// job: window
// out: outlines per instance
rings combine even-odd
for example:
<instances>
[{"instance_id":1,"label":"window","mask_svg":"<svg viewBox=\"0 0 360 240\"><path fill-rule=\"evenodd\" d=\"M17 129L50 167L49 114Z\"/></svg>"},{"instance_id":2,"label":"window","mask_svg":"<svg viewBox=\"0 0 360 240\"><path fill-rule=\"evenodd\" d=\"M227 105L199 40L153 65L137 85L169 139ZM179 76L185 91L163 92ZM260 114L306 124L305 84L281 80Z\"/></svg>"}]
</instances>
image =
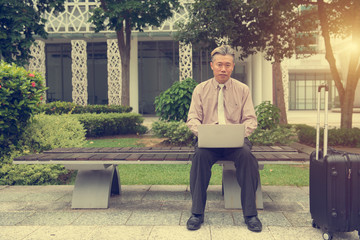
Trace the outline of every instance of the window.
<instances>
[{"instance_id":1,"label":"window","mask_svg":"<svg viewBox=\"0 0 360 240\"><path fill-rule=\"evenodd\" d=\"M72 85L71 62L71 43L61 43L59 44L46 44L46 78L48 90L47 91L47 102L60 101L65 101L72 102Z\"/></svg>"},{"instance_id":2,"label":"window","mask_svg":"<svg viewBox=\"0 0 360 240\"><path fill-rule=\"evenodd\" d=\"M314 72L312 73L289 73L289 110L313 110L317 109L317 96L318 86L327 83L329 87L329 108L333 108L336 104L337 95L337 91L335 87L330 73L322 72ZM323 109L324 103L324 92L322 92L321 99L321 105Z\"/></svg>"}]
</instances>

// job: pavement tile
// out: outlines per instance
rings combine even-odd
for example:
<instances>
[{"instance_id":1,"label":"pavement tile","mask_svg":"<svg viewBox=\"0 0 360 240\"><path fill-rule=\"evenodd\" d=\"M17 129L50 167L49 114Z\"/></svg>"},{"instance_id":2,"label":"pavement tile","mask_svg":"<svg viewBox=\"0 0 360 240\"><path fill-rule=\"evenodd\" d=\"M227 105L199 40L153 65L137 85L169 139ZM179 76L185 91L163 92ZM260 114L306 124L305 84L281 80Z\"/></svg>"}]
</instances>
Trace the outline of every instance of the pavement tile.
<instances>
[{"instance_id":1,"label":"pavement tile","mask_svg":"<svg viewBox=\"0 0 360 240\"><path fill-rule=\"evenodd\" d=\"M6 185L0 185L0 190L4 189L10 186Z\"/></svg>"},{"instance_id":2,"label":"pavement tile","mask_svg":"<svg viewBox=\"0 0 360 240\"><path fill-rule=\"evenodd\" d=\"M258 233L255 233L248 230L246 225L242 226L210 226L211 230L211 235L212 239L221 240L237 239L238 240L273 240L275 239L272 235L270 231L265 227L264 226L262 232Z\"/></svg>"},{"instance_id":3,"label":"pavement tile","mask_svg":"<svg viewBox=\"0 0 360 240\"><path fill-rule=\"evenodd\" d=\"M26 240L50 240L48 239L65 240L73 239L80 240L88 240L91 234L97 227L91 226L42 226L32 233L25 238L23 239Z\"/></svg>"},{"instance_id":4,"label":"pavement tile","mask_svg":"<svg viewBox=\"0 0 360 240\"><path fill-rule=\"evenodd\" d=\"M49 212L58 211L66 211L66 210L70 211L71 209L71 201L69 202L64 202L50 201L46 202L42 201L37 201L35 202L23 202L21 203L23 207L22 210L25 211L51 211Z\"/></svg>"},{"instance_id":5,"label":"pavement tile","mask_svg":"<svg viewBox=\"0 0 360 240\"><path fill-rule=\"evenodd\" d=\"M297 227L305 227L312 226L312 220L310 212L284 212L283 214L291 224L292 226Z\"/></svg>"},{"instance_id":6,"label":"pavement tile","mask_svg":"<svg viewBox=\"0 0 360 240\"><path fill-rule=\"evenodd\" d=\"M142 201L136 200L138 201L134 201L118 202L117 203L111 202L109 209L125 210L136 211L145 211L154 210L152 211L160 210L162 207L163 202L161 201Z\"/></svg>"},{"instance_id":7,"label":"pavement tile","mask_svg":"<svg viewBox=\"0 0 360 240\"><path fill-rule=\"evenodd\" d=\"M126 225L139 225L143 226L150 225L155 225L159 226L164 225L179 225L180 221L181 213L180 211L136 211L134 212L133 212L129 219L126 223Z\"/></svg>"},{"instance_id":8,"label":"pavement tile","mask_svg":"<svg viewBox=\"0 0 360 240\"><path fill-rule=\"evenodd\" d=\"M182 211L186 210L190 211L192 204L193 203L189 200L187 201L164 201L161 207L161 210L178 211Z\"/></svg>"},{"instance_id":9,"label":"pavement tile","mask_svg":"<svg viewBox=\"0 0 360 240\"><path fill-rule=\"evenodd\" d=\"M35 231L40 227L38 226L0 226L0 239L3 240L16 240L23 239Z\"/></svg>"},{"instance_id":10,"label":"pavement tile","mask_svg":"<svg viewBox=\"0 0 360 240\"><path fill-rule=\"evenodd\" d=\"M94 230L91 234L88 239L91 240L96 240L111 239L117 240L115 239L128 240L143 240L148 239L149 236L153 228L153 226L119 226L115 227L106 226L99 228L98 228Z\"/></svg>"},{"instance_id":11,"label":"pavement tile","mask_svg":"<svg viewBox=\"0 0 360 240\"><path fill-rule=\"evenodd\" d=\"M309 195L305 193L302 189L298 187L286 186L281 186L281 189L277 186L264 186L263 189L269 196L274 202L308 202L309 200Z\"/></svg>"},{"instance_id":12,"label":"pavement tile","mask_svg":"<svg viewBox=\"0 0 360 240\"><path fill-rule=\"evenodd\" d=\"M185 228L187 227L181 226L154 226L148 239L151 240L170 240L168 239L175 240L208 240L215 239L211 237L210 227L206 226L202 226L199 230L195 231L190 231Z\"/></svg>"},{"instance_id":13,"label":"pavement tile","mask_svg":"<svg viewBox=\"0 0 360 240\"><path fill-rule=\"evenodd\" d=\"M69 212L61 211L58 211L54 212L37 212L32 215L28 217L18 224L19 225L40 225L42 226L47 225L51 226L56 225L69 225L73 222L81 215L81 211L73 211Z\"/></svg>"},{"instance_id":14,"label":"pavement tile","mask_svg":"<svg viewBox=\"0 0 360 240\"><path fill-rule=\"evenodd\" d=\"M234 220L233 216L231 212L209 212L205 214L205 220L208 225L221 226L234 226Z\"/></svg>"},{"instance_id":15,"label":"pavement tile","mask_svg":"<svg viewBox=\"0 0 360 240\"><path fill-rule=\"evenodd\" d=\"M304 207L306 207L302 204L297 202L264 202L264 208L266 211L275 212L277 211L280 212L284 211L291 212L305 211Z\"/></svg>"},{"instance_id":16,"label":"pavement tile","mask_svg":"<svg viewBox=\"0 0 360 240\"><path fill-rule=\"evenodd\" d=\"M0 212L0 226L13 226L17 224L33 214L35 213L33 212Z\"/></svg>"},{"instance_id":17,"label":"pavement tile","mask_svg":"<svg viewBox=\"0 0 360 240\"><path fill-rule=\"evenodd\" d=\"M323 239L322 236L322 231L318 229L316 229L312 227L299 227L283 228L275 226L270 226L269 228L276 240L284 240L282 239L292 240L305 239L303 240ZM357 231L352 231L354 232L346 233L334 233L333 240L358 240L359 238Z\"/></svg>"},{"instance_id":18,"label":"pavement tile","mask_svg":"<svg viewBox=\"0 0 360 240\"><path fill-rule=\"evenodd\" d=\"M92 225L96 226L113 225L119 226L117 225L125 225L125 224L133 212L129 211L111 211L95 210L90 210L81 214L81 216L75 220L72 224L73 225Z\"/></svg>"}]
</instances>

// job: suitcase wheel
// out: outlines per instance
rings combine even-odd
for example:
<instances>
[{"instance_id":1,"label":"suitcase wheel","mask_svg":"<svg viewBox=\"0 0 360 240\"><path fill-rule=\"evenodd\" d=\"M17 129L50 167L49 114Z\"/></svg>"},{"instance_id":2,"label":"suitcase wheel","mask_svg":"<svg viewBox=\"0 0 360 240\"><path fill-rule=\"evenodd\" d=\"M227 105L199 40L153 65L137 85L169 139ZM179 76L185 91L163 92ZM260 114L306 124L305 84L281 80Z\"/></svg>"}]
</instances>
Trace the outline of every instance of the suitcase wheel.
<instances>
[{"instance_id":1,"label":"suitcase wheel","mask_svg":"<svg viewBox=\"0 0 360 240\"><path fill-rule=\"evenodd\" d=\"M323 235L322 234L324 240L331 240L333 238L333 234L329 232L324 232Z\"/></svg>"},{"instance_id":2,"label":"suitcase wheel","mask_svg":"<svg viewBox=\"0 0 360 240\"><path fill-rule=\"evenodd\" d=\"M312 222L312 227L315 228L319 229L320 227L316 224L314 220Z\"/></svg>"}]
</instances>

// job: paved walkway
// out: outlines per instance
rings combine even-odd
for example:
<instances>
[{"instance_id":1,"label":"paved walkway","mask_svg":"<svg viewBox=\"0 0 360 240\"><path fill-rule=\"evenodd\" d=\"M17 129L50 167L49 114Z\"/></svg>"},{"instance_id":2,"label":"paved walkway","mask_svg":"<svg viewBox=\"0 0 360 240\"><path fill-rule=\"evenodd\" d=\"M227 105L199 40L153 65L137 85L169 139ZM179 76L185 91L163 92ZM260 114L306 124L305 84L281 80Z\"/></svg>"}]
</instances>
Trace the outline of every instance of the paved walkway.
<instances>
[{"instance_id":1,"label":"paved walkway","mask_svg":"<svg viewBox=\"0 0 360 240\"><path fill-rule=\"evenodd\" d=\"M179 239L183 240L188 239L244 239L279 240L322 239L322 234L320 230L312 228L309 210L309 193L308 187L270 186L263 186L264 202L264 210L259 210L259 217L263 223L263 231L259 233L251 233L244 224L241 210L226 210L221 192L221 186L210 186L208 192L208 202L206 211L205 222L199 231L188 231L185 225L190 213L191 200L188 186L140 186L123 186L123 192L121 196L111 197L109 209L75 210L70 209L73 186L0 186L0 239L4 240L11 239L67 239L97 239ZM336 233L333 239L359 239L356 231L349 233Z\"/></svg>"}]
</instances>

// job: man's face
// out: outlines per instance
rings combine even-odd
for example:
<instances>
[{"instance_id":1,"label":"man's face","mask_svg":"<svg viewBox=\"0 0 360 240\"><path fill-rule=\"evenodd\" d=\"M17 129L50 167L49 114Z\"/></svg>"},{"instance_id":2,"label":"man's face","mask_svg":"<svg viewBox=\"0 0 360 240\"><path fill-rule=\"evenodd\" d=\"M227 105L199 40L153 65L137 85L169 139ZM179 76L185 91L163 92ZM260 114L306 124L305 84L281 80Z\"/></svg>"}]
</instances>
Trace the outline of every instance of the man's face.
<instances>
[{"instance_id":1,"label":"man's face","mask_svg":"<svg viewBox=\"0 0 360 240\"><path fill-rule=\"evenodd\" d=\"M210 62L210 65L213 71L214 76L216 81L220 83L221 84L225 83L230 77L234 68L235 63L234 65L233 57L230 55L224 55L218 54L214 56L213 62Z\"/></svg>"}]
</instances>

